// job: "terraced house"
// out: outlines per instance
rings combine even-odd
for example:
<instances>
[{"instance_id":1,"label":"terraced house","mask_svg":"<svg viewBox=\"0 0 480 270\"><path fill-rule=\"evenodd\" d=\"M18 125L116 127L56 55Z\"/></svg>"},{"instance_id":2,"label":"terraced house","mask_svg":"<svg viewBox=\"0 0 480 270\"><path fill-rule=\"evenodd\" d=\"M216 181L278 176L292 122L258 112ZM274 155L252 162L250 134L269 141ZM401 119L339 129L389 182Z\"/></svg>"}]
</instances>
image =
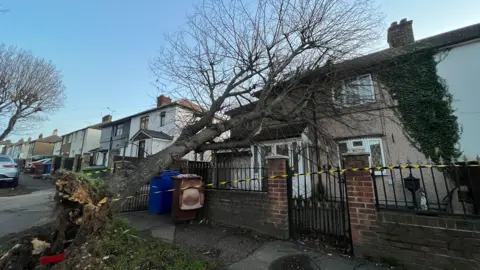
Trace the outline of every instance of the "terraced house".
<instances>
[{"instance_id":1,"label":"terraced house","mask_svg":"<svg viewBox=\"0 0 480 270\"><path fill-rule=\"evenodd\" d=\"M185 99L173 101L167 96L162 95L157 98L157 107L117 120L116 120L102 126L100 141L100 146L96 153L96 164L111 167L113 163L113 157L142 158L156 153L173 143L180 134L181 130L203 112L199 106ZM208 157L191 152L183 158L193 160L197 159L202 160Z\"/></svg>"},{"instance_id":2,"label":"terraced house","mask_svg":"<svg viewBox=\"0 0 480 270\"><path fill-rule=\"evenodd\" d=\"M320 178L312 173L325 168L343 168L342 155L346 153L359 152L369 153L370 166L386 166L390 164L426 162L428 153L421 152L417 142L407 132L418 121L423 121L419 128L424 128L425 139L434 138L448 139L440 131L446 126L453 129L445 131L446 136L452 136L452 142L459 133L459 148L468 160L475 160L480 150L476 138L479 131L476 104L480 96L478 89L480 77L476 74L480 63L480 23L415 41L412 22L405 19L392 23L387 33L389 48L384 50L346 61L329 65L310 72L304 76L301 82L306 87L319 89L318 93L325 93L320 97L314 97L300 118L281 121L272 119L249 124L232 130L230 141L225 149L216 152L216 161L219 166L238 167L237 171L231 169L230 174L222 177L230 179L253 178L260 176L266 163L265 157L272 154L288 156L292 170L302 175L294 177L293 195L297 197L311 197L313 190L324 189L328 184L332 187L331 196L339 196L339 183L334 193L331 179ZM460 203L452 198L455 190L467 189L471 190L480 188L464 183L444 182L442 174L436 171L424 176L426 183L416 195L405 191L401 181L410 174L402 175L383 170L373 172L382 204L391 205L400 201L408 206L423 196L428 198L427 206L445 208L449 205ZM301 97L307 92L296 90L284 101L278 113L287 115L298 105L296 96ZM399 100L405 97L418 102L408 110L409 119L402 118ZM429 107L437 104L445 107L446 115L454 111L454 116L429 115ZM256 107L254 103L233 110L227 113L233 117ZM407 72L423 72L414 80L405 80ZM424 96L440 95L439 99L429 99ZM438 151L452 151L439 145ZM334 113L324 111L329 106L334 109ZM420 177L416 171L411 177ZM321 83L326 81L330 81L328 86ZM423 97L419 91L427 91ZM402 194L397 198L393 198L395 194ZM452 211L459 208L448 207ZM458 126L463 132L457 132Z\"/></svg>"}]
</instances>

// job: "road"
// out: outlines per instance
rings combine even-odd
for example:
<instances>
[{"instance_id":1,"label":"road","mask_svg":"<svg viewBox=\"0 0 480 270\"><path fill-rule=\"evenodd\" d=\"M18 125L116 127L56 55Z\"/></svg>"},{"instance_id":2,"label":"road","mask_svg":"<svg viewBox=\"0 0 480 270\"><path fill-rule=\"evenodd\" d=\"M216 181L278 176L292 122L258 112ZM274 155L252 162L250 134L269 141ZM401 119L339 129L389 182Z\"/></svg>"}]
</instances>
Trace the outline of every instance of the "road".
<instances>
[{"instance_id":1,"label":"road","mask_svg":"<svg viewBox=\"0 0 480 270\"><path fill-rule=\"evenodd\" d=\"M21 231L33 226L41 225L53 219L52 212L54 206L53 197L55 189L52 181L40 179L34 179L29 175L22 174L19 183L19 187L14 189L8 188L0 188L0 237L7 234Z\"/></svg>"}]
</instances>

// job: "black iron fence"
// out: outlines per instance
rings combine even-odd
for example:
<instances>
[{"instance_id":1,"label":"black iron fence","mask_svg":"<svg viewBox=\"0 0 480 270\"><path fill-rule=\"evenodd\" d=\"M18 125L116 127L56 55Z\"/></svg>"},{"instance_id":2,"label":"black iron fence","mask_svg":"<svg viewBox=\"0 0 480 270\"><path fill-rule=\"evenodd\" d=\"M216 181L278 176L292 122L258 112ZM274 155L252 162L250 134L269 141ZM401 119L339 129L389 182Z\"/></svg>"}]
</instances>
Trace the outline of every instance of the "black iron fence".
<instances>
[{"instance_id":1,"label":"black iron fence","mask_svg":"<svg viewBox=\"0 0 480 270\"><path fill-rule=\"evenodd\" d=\"M216 167L212 168L204 168L202 174L203 174L203 178L207 188L245 191L260 192L266 192L268 189L268 169L264 167Z\"/></svg>"},{"instance_id":2,"label":"black iron fence","mask_svg":"<svg viewBox=\"0 0 480 270\"><path fill-rule=\"evenodd\" d=\"M374 182L374 189L377 208L405 210L428 214L445 214L469 216L480 216L480 167L478 164L456 163L445 165L404 165L372 168L372 178Z\"/></svg>"},{"instance_id":3,"label":"black iron fence","mask_svg":"<svg viewBox=\"0 0 480 270\"><path fill-rule=\"evenodd\" d=\"M330 167L322 167L324 169L316 172L298 173L292 172L289 174L290 182L288 195L289 199L290 222L291 230L294 236L299 236L319 238L323 240L323 244L334 246L348 250L350 246L350 234L349 217L347 203L347 192L345 182L345 171L336 169L334 170Z\"/></svg>"},{"instance_id":4,"label":"black iron fence","mask_svg":"<svg viewBox=\"0 0 480 270\"><path fill-rule=\"evenodd\" d=\"M123 204L121 210L123 212L140 211L149 209L148 208L149 195L150 189L150 185L146 185L143 187L138 191L136 193L133 197L125 199L126 200Z\"/></svg>"},{"instance_id":5,"label":"black iron fence","mask_svg":"<svg viewBox=\"0 0 480 270\"><path fill-rule=\"evenodd\" d=\"M211 174L210 173L212 169L212 166L210 162L196 161L188 161L188 173L195 174L201 176L204 181L206 181Z\"/></svg>"}]
</instances>

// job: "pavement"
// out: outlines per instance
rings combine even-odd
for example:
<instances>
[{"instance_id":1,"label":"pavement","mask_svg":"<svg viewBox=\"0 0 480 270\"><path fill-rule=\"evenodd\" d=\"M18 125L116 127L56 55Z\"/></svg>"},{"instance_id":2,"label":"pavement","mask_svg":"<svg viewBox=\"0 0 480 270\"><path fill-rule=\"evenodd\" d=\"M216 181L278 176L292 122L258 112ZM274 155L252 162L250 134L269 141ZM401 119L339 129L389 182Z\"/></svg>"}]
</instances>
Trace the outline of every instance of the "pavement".
<instances>
[{"instance_id":1,"label":"pavement","mask_svg":"<svg viewBox=\"0 0 480 270\"><path fill-rule=\"evenodd\" d=\"M151 214L146 211L121 213L127 219L133 227L140 231L147 232L165 242L188 248L204 256L213 260L224 269L237 270L263 269L276 270L291 269L318 270L385 270L390 268L381 267L367 262L359 261L343 256L312 249L289 241L278 240L237 228L224 227L218 224L196 223L174 225L169 216L155 215Z\"/></svg>"},{"instance_id":2,"label":"pavement","mask_svg":"<svg viewBox=\"0 0 480 270\"><path fill-rule=\"evenodd\" d=\"M7 234L19 232L34 226L42 225L52 220L53 209L54 205L53 198L55 190L54 184L50 181L41 179L35 179L27 174L21 174L19 181L19 187L14 189L6 187L0 189L0 237Z\"/></svg>"}]
</instances>

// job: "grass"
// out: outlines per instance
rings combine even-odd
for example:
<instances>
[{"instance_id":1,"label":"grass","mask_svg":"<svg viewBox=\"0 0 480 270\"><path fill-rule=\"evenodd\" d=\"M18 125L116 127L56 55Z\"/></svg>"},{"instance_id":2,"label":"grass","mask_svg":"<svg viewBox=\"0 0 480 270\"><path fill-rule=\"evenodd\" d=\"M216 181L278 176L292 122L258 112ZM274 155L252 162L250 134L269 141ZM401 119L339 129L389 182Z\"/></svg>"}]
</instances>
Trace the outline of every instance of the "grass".
<instances>
[{"instance_id":1,"label":"grass","mask_svg":"<svg viewBox=\"0 0 480 270\"><path fill-rule=\"evenodd\" d=\"M195 255L168 244L163 243L152 237L143 237L128 224L126 220L118 217L113 217L107 224L102 236L94 246L93 255L100 258L108 256L113 258L104 269L106 270L121 269L156 269L187 270L214 269L215 266L206 262Z\"/></svg>"}]
</instances>

